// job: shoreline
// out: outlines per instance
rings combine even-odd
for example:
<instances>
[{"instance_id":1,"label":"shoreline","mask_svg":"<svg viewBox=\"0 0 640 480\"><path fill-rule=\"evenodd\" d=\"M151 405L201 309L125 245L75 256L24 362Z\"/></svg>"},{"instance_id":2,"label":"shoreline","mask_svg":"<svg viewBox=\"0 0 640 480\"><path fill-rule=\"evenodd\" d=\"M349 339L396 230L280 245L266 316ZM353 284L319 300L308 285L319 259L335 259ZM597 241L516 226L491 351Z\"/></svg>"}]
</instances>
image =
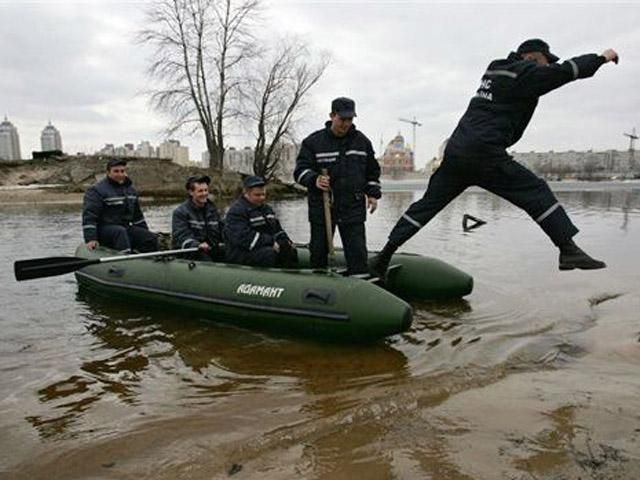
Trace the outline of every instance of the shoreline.
<instances>
[{"instance_id":1,"label":"shoreline","mask_svg":"<svg viewBox=\"0 0 640 480\"><path fill-rule=\"evenodd\" d=\"M71 192L57 191L51 188L24 188L8 189L4 188L0 190L0 205L5 206L34 205L45 204L78 205L82 205L84 193L78 192Z\"/></svg>"},{"instance_id":2,"label":"shoreline","mask_svg":"<svg viewBox=\"0 0 640 480\"><path fill-rule=\"evenodd\" d=\"M0 186L0 206L41 205L82 205L84 192L68 192L63 185L56 184L46 185L33 184L29 185ZM589 184L589 190L629 190L634 192L640 189L640 180L596 182L576 181L567 180L560 182L548 181L549 185L554 192L572 191L578 187L584 190L585 184ZM383 192L389 192L419 189L424 189L425 185L424 180L403 180L386 181L386 186L383 180ZM164 191L159 195L150 194L140 196L141 202L146 203L179 201L183 199L183 195L167 195ZM270 198L287 198L289 192L279 192L277 188ZM477 187L471 187L471 191L476 191ZM227 195L222 195L223 199Z\"/></svg>"},{"instance_id":3,"label":"shoreline","mask_svg":"<svg viewBox=\"0 0 640 480\"><path fill-rule=\"evenodd\" d=\"M82 206L83 202L84 192L71 192L59 189L59 186L17 186L15 187L0 187L0 207L50 205L73 205ZM185 195L168 195L161 191L159 195L154 195L152 191L151 194L141 194L139 198L142 204L159 203L172 203L184 201ZM273 199L291 198L297 196L285 191L275 188L269 198ZM221 195L215 197L222 200L234 198L234 195Z\"/></svg>"},{"instance_id":4,"label":"shoreline","mask_svg":"<svg viewBox=\"0 0 640 480\"><path fill-rule=\"evenodd\" d=\"M83 203L84 192L69 192L57 190L53 188L4 188L0 189L0 206L16 206L27 205L31 206L38 205L76 205L81 206ZM142 203L148 203L162 201L172 202L179 201L182 197L162 196L162 197L142 195L140 199Z\"/></svg>"}]
</instances>

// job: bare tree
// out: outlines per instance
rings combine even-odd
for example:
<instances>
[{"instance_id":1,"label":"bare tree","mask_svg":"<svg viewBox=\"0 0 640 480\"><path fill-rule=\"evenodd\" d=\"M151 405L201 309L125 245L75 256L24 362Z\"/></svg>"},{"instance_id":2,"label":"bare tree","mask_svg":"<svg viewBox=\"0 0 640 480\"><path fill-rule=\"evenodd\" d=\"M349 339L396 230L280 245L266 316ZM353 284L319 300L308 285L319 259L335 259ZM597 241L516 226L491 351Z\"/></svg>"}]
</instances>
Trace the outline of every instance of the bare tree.
<instances>
[{"instance_id":1,"label":"bare tree","mask_svg":"<svg viewBox=\"0 0 640 480\"><path fill-rule=\"evenodd\" d=\"M329 57L322 54L316 62L312 62L308 47L300 40L284 39L273 51L272 55L267 55L256 65L244 91L246 109L244 114L255 122L254 133L256 139L253 168L255 174L270 179L274 177L285 150L285 140L292 138L292 129L296 114L299 110L307 93L319 80L329 64Z\"/></svg>"},{"instance_id":2,"label":"bare tree","mask_svg":"<svg viewBox=\"0 0 640 480\"><path fill-rule=\"evenodd\" d=\"M252 23L256 20L259 12L259 0L156 0L149 8L147 15L150 26L139 34L140 41L155 47L153 59L148 71L151 77L159 86L149 91L153 107L171 114L172 120L166 134L171 135L179 130L186 129L191 133L201 130L204 135L212 167L223 169L225 121L238 114L231 103L233 95L237 93L240 83L240 66L256 54L256 44L251 32Z\"/></svg>"}]
</instances>

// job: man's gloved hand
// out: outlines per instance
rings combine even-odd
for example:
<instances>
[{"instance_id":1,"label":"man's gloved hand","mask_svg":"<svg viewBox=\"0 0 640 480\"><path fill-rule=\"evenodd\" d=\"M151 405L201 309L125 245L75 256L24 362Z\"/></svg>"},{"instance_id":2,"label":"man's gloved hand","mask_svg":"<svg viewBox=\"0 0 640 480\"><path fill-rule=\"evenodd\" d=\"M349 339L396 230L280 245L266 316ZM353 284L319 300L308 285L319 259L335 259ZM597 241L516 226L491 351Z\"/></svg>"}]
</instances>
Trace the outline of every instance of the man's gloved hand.
<instances>
[{"instance_id":1,"label":"man's gloved hand","mask_svg":"<svg viewBox=\"0 0 640 480\"><path fill-rule=\"evenodd\" d=\"M277 240L277 243L281 252L287 252L291 250L292 249L292 245L290 241L285 238L281 238Z\"/></svg>"}]
</instances>

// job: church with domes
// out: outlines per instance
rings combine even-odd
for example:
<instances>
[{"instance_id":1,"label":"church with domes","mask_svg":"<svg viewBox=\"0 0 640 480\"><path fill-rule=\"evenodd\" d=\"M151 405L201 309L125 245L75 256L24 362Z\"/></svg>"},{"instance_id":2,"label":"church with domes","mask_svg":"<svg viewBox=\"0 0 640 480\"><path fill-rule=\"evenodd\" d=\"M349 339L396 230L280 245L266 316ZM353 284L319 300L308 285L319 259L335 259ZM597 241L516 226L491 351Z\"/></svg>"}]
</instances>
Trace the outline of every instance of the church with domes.
<instances>
[{"instance_id":1,"label":"church with domes","mask_svg":"<svg viewBox=\"0 0 640 480\"><path fill-rule=\"evenodd\" d=\"M415 168L414 159L414 153L410 146L406 144L403 136L399 132L394 139L387 145L380 163L382 175L397 178L401 178L406 175L414 172Z\"/></svg>"}]
</instances>

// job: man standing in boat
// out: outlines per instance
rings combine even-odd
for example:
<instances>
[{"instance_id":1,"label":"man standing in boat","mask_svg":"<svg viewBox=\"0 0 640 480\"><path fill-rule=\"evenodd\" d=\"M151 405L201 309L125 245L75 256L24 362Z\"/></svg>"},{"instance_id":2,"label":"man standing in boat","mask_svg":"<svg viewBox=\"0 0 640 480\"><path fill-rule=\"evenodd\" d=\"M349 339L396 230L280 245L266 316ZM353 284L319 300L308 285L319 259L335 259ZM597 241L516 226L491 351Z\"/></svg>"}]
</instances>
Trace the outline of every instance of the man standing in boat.
<instances>
[{"instance_id":1,"label":"man standing in boat","mask_svg":"<svg viewBox=\"0 0 640 480\"><path fill-rule=\"evenodd\" d=\"M149 230L140 207L137 192L127 174L127 160L115 158L108 160L106 177L88 189L84 196L82 219L84 239L89 250L93 250L99 245L122 251L130 251L149 252L158 250L158 243L157 236Z\"/></svg>"},{"instance_id":2,"label":"man standing in boat","mask_svg":"<svg viewBox=\"0 0 640 480\"><path fill-rule=\"evenodd\" d=\"M280 224L273 210L266 202L266 182L261 176L248 176L243 183L243 194L229 207L225 219L224 232L227 262L262 267L294 267L297 263L297 252L291 240Z\"/></svg>"},{"instance_id":3,"label":"man standing in boat","mask_svg":"<svg viewBox=\"0 0 640 480\"><path fill-rule=\"evenodd\" d=\"M360 276L368 275L365 223L368 207L370 214L376 210L378 200L381 196L380 167L375 157L371 141L353 125L353 119L356 115L354 100L341 96L331 102L330 120L326 122L325 127L309 135L302 143L294 172L294 180L308 189L308 216L311 230L310 239L311 267L316 268L326 268L328 263L328 246L323 199L323 192L330 192L332 232L338 227L342 241L349 275Z\"/></svg>"},{"instance_id":4,"label":"man standing in boat","mask_svg":"<svg viewBox=\"0 0 640 480\"><path fill-rule=\"evenodd\" d=\"M509 156L506 150L520 139L536 108L539 97L574 80L591 77L605 63L618 61L618 54L610 48L600 54L586 54L558 63L559 58L550 52L549 44L539 39L531 39L524 42L506 58L491 62L482 77L480 86L447 143L442 164L431 176L423 198L412 204L395 225L382 252L374 259L372 271L379 276L384 277L393 253L421 229L442 209L469 186L477 185L509 201L527 212L537 223L559 249L559 270L584 269L598 269L606 267L604 262L591 258L575 244L572 238L578 231L546 183Z\"/></svg>"},{"instance_id":5,"label":"man standing in boat","mask_svg":"<svg viewBox=\"0 0 640 480\"><path fill-rule=\"evenodd\" d=\"M185 184L189 197L172 212L172 238L173 248L180 249L197 247L199 251L192 257L199 260L210 260L221 261L225 259L222 249L222 222L218 211L215 205L209 198L209 187L211 179L206 175L195 175L188 178Z\"/></svg>"}]
</instances>

